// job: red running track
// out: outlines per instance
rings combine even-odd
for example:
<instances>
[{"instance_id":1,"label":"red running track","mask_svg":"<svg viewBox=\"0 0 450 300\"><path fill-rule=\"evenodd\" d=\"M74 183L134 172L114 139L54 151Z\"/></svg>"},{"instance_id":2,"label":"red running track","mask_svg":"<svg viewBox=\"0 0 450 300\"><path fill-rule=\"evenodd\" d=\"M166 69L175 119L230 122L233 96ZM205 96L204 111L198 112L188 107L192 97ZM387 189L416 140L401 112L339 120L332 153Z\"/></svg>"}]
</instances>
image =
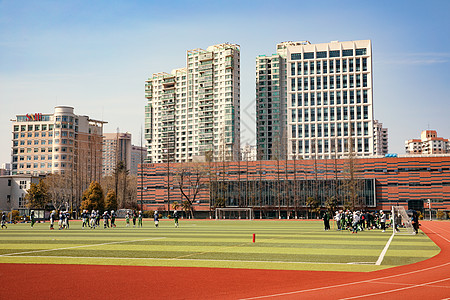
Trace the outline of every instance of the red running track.
<instances>
[{"instance_id":1,"label":"red running track","mask_svg":"<svg viewBox=\"0 0 450 300\"><path fill-rule=\"evenodd\" d=\"M122 299L126 298L139 299L154 299L158 298L175 299L326 299L360 299L364 298L407 299L442 299L450 297L450 222L429 222L423 221L421 228L441 249L440 253L431 259L413 264L369 273L347 272L295 271L203 268L151 267L79 265L0 264L0 299Z\"/></svg>"}]
</instances>

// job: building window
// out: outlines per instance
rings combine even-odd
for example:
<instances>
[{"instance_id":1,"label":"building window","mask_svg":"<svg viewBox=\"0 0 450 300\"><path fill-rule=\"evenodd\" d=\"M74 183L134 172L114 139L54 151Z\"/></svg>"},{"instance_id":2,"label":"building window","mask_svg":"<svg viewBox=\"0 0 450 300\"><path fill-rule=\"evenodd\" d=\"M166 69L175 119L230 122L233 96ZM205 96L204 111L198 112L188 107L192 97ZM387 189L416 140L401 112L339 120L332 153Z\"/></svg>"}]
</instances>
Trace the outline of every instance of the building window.
<instances>
[{"instance_id":1,"label":"building window","mask_svg":"<svg viewBox=\"0 0 450 300\"><path fill-rule=\"evenodd\" d=\"M338 50L332 50L334 51L329 51L329 56L330 58L335 57L340 57L340 51Z\"/></svg>"},{"instance_id":2,"label":"building window","mask_svg":"<svg viewBox=\"0 0 450 300\"><path fill-rule=\"evenodd\" d=\"M300 60L301 58L301 53L292 53L291 56L291 60Z\"/></svg>"},{"instance_id":3,"label":"building window","mask_svg":"<svg viewBox=\"0 0 450 300\"><path fill-rule=\"evenodd\" d=\"M314 53L312 52L307 52L309 53L304 53L304 57L305 61L307 59L314 59Z\"/></svg>"},{"instance_id":4,"label":"building window","mask_svg":"<svg viewBox=\"0 0 450 300\"><path fill-rule=\"evenodd\" d=\"M343 50L342 52L342 56L345 57L349 56L353 56L353 49L349 49L347 50Z\"/></svg>"},{"instance_id":5,"label":"building window","mask_svg":"<svg viewBox=\"0 0 450 300\"><path fill-rule=\"evenodd\" d=\"M355 50L356 56L365 55L366 55L367 50L365 49L367 48L359 48L361 49L357 49Z\"/></svg>"},{"instance_id":6,"label":"building window","mask_svg":"<svg viewBox=\"0 0 450 300\"><path fill-rule=\"evenodd\" d=\"M316 58L327 58L327 52L325 51L320 51L322 52L317 52L316 54Z\"/></svg>"}]
</instances>

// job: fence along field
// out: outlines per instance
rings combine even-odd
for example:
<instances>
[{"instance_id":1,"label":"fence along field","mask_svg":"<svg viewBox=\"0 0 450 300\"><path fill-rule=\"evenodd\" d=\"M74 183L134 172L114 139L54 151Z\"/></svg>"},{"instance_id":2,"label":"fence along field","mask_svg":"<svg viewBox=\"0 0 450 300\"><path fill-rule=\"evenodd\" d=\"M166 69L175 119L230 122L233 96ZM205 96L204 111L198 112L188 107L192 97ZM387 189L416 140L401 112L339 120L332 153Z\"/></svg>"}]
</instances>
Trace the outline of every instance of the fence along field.
<instances>
[{"instance_id":1,"label":"fence along field","mask_svg":"<svg viewBox=\"0 0 450 300\"><path fill-rule=\"evenodd\" d=\"M322 221L232 221L180 220L180 227L175 229L173 220L163 220L157 229L151 220L144 220L144 228L125 227L125 222L119 221L116 228L81 229L81 222L71 222L70 229L49 231L47 223L36 224L32 230L29 224L11 224L7 230L0 231L2 243L0 245L0 263L92 264L109 265L172 266L267 269L299 270L372 271L425 260L439 253L439 249L425 234L395 236L380 265L375 265L392 233L377 230L365 231L353 235L346 231L323 231ZM253 243L253 233L256 237Z\"/></svg>"}]
</instances>

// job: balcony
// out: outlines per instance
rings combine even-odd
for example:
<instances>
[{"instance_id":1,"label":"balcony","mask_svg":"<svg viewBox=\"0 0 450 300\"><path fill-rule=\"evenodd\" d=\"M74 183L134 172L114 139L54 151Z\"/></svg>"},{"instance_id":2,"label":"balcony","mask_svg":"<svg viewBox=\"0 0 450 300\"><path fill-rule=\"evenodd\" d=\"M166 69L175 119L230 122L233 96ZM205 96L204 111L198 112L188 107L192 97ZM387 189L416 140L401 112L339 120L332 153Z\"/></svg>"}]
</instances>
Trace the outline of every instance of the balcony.
<instances>
[{"instance_id":1,"label":"balcony","mask_svg":"<svg viewBox=\"0 0 450 300\"><path fill-rule=\"evenodd\" d=\"M206 53L200 54L199 57L199 61L203 61L212 60L213 58L213 54L212 52L208 52Z\"/></svg>"},{"instance_id":2,"label":"balcony","mask_svg":"<svg viewBox=\"0 0 450 300\"><path fill-rule=\"evenodd\" d=\"M200 83L205 82L209 82L213 80L213 77L211 76L206 76L204 77L200 77L199 80Z\"/></svg>"},{"instance_id":3,"label":"balcony","mask_svg":"<svg viewBox=\"0 0 450 300\"><path fill-rule=\"evenodd\" d=\"M164 115L166 116L162 116L161 119L163 122L174 121L175 117L174 115Z\"/></svg>"},{"instance_id":4,"label":"balcony","mask_svg":"<svg viewBox=\"0 0 450 300\"><path fill-rule=\"evenodd\" d=\"M213 106L206 106L198 112L201 112L199 113L212 112L213 110Z\"/></svg>"},{"instance_id":5,"label":"balcony","mask_svg":"<svg viewBox=\"0 0 450 300\"><path fill-rule=\"evenodd\" d=\"M199 134L199 139L200 141L211 140L213 139L213 134L212 132L210 133Z\"/></svg>"},{"instance_id":6,"label":"balcony","mask_svg":"<svg viewBox=\"0 0 450 300\"><path fill-rule=\"evenodd\" d=\"M227 56L233 56L233 52L232 49L227 49L226 51L225 49L224 55Z\"/></svg>"},{"instance_id":7,"label":"balcony","mask_svg":"<svg viewBox=\"0 0 450 300\"><path fill-rule=\"evenodd\" d=\"M209 95L213 94L213 89L211 88L209 89L200 90L198 93L200 95Z\"/></svg>"},{"instance_id":8,"label":"balcony","mask_svg":"<svg viewBox=\"0 0 450 300\"><path fill-rule=\"evenodd\" d=\"M174 83L175 81L175 77L170 77L168 78L164 78L163 81L163 85L170 84L170 83Z\"/></svg>"},{"instance_id":9,"label":"balcony","mask_svg":"<svg viewBox=\"0 0 450 300\"><path fill-rule=\"evenodd\" d=\"M212 71L213 67L213 64L203 64L205 65L200 65L198 68L199 72L203 71L210 70Z\"/></svg>"}]
</instances>

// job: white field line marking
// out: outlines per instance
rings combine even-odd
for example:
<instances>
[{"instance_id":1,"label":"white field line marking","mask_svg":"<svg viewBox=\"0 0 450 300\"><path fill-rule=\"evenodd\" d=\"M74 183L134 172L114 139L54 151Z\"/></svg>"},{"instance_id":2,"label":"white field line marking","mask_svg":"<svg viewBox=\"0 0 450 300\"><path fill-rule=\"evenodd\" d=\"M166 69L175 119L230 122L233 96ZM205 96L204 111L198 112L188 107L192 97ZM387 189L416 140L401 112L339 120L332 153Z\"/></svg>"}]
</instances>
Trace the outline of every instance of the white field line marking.
<instances>
[{"instance_id":1,"label":"white field line marking","mask_svg":"<svg viewBox=\"0 0 450 300\"><path fill-rule=\"evenodd\" d=\"M397 277L404 276L416 273L439 268L450 265L450 262L435 266L417 270L399 274L387 276L366 280L361 281L357 281L341 284L329 286L325 286L316 288L301 290L289 292L275 294L269 295L259 296L248 298L243 298L239 300L259 299L275 297L280 296L284 296L303 293L308 292L322 290L348 286L353 285L364 283L369 283L375 281L384 279L388 279Z\"/></svg>"},{"instance_id":2,"label":"white field line marking","mask_svg":"<svg viewBox=\"0 0 450 300\"><path fill-rule=\"evenodd\" d=\"M91 247L107 245L113 244L128 243L141 241L145 241L159 239L163 239L166 237L158 237L154 238L144 239L134 240L120 241L114 242L95 244L86 245L67 247L61 248L47 249L28 251L15 253L11 253L0 255L0 257L17 255L34 253L43 252L54 251L71 249L87 247Z\"/></svg>"},{"instance_id":3,"label":"white field line marking","mask_svg":"<svg viewBox=\"0 0 450 300\"><path fill-rule=\"evenodd\" d=\"M391 237L390 238L382 251L376 263L374 264L377 265L381 265L382 262L386 253L395 234L396 233L392 233Z\"/></svg>"},{"instance_id":4,"label":"white field line marking","mask_svg":"<svg viewBox=\"0 0 450 300\"><path fill-rule=\"evenodd\" d=\"M122 260L151 260L172 261L176 260L183 261L189 261L212 262L226 262L249 263L265 263L288 264L303 264L324 265L322 264L331 265L341 265L358 264L356 263L338 263L316 262L309 262L287 261L263 261L241 260L228 260L206 259L199 259L177 258L171 258L139 257L96 257L68 256L54 256L50 255L44 256L43 255L29 256L21 255L13 258L59 258L82 259L99 259Z\"/></svg>"},{"instance_id":5,"label":"white field line marking","mask_svg":"<svg viewBox=\"0 0 450 300\"><path fill-rule=\"evenodd\" d=\"M373 282L374 284L383 285L389 285L406 286L414 286L417 284L408 283L404 283L386 282ZM429 287L444 288L446 288L450 289L450 286L443 286L437 285L433 285Z\"/></svg>"},{"instance_id":6,"label":"white field line marking","mask_svg":"<svg viewBox=\"0 0 450 300\"><path fill-rule=\"evenodd\" d=\"M438 280L421 284L417 284L412 286L406 287L390 290L385 291L381 292L374 293L351 297L346 298L342 298L339 300L344 300L362 298L378 295L390 293L419 287L429 285L436 283L445 281L450 280L450 278L446 278L444 279Z\"/></svg>"},{"instance_id":7,"label":"white field line marking","mask_svg":"<svg viewBox=\"0 0 450 300\"><path fill-rule=\"evenodd\" d=\"M446 238L440 234L436 232L429 228L426 228L431 231L435 234L439 236L448 242L450 242L450 240Z\"/></svg>"}]
</instances>

